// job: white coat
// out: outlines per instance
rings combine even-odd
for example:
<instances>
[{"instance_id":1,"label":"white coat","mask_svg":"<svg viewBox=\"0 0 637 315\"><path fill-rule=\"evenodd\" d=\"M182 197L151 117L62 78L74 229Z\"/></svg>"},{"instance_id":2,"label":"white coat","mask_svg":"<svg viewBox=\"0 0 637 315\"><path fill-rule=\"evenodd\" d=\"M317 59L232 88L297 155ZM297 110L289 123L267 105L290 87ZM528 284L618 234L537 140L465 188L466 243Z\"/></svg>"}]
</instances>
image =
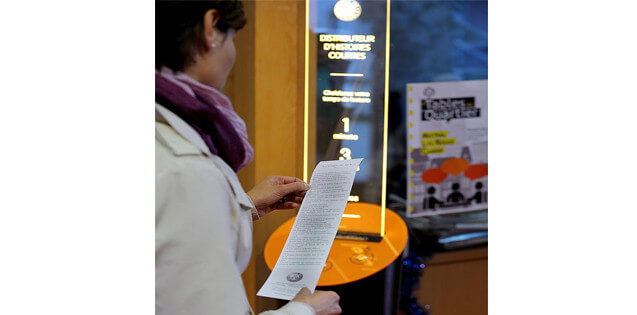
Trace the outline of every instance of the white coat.
<instances>
[{"instance_id":1,"label":"white coat","mask_svg":"<svg viewBox=\"0 0 637 315\"><path fill-rule=\"evenodd\" d=\"M198 133L179 117L160 105L156 103L155 136L156 161L155 186L156 232L155 238L156 306L156 315L253 314L244 290L241 275L249 263L252 247L252 217L258 216L252 202L241 186L235 172L219 157L211 153ZM280 309L261 313L265 315L289 314L314 315L313 309L305 303L291 302Z\"/></svg>"}]
</instances>

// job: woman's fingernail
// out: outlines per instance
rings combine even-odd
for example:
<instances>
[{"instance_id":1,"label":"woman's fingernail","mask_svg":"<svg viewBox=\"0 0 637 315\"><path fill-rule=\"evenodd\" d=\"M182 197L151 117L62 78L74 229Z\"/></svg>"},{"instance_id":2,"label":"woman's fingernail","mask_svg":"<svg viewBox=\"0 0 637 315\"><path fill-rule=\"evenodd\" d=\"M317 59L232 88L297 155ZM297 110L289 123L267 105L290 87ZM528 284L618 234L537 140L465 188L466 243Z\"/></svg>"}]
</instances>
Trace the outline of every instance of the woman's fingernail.
<instances>
[{"instance_id":1,"label":"woman's fingernail","mask_svg":"<svg viewBox=\"0 0 637 315\"><path fill-rule=\"evenodd\" d=\"M308 191L311 187L311 185L310 184L306 184L305 186L307 190L308 188Z\"/></svg>"}]
</instances>

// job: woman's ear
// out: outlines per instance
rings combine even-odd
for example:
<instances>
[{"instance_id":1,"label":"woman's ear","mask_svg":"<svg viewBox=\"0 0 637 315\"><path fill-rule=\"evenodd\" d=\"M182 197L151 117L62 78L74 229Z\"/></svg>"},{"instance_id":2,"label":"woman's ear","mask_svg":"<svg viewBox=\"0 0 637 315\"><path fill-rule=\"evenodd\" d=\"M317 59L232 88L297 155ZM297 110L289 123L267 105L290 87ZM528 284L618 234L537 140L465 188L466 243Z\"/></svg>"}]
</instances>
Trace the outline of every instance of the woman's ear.
<instances>
[{"instance_id":1,"label":"woman's ear","mask_svg":"<svg viewBox=\"0 0 637 315\"><path fill-rule=\"evenodd\" d=\"M220 36L219 32L216 29L216 25L219 19L219 12L215 9L210 9L204 14L203 25L203 34L206 46L206 51L215 46L219 44Z\"/></svg>"}]
</instances>

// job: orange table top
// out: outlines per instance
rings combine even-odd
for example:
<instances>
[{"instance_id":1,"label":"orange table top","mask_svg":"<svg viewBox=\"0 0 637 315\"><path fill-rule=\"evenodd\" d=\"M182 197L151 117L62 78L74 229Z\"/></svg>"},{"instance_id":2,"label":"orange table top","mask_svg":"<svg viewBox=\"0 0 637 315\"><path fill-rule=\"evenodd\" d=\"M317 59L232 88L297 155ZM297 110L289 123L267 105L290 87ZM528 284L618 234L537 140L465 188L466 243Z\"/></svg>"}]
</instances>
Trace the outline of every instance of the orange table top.
<instances>
[{"instance_id":1,"label":"orange table top","mask_svg":"<svg viewBox=\"0 0 637 315\"><path fill-rule=\"evenodd\" d=\"M373 242L353 240L335 239L330 251L322 273L318 282L318 286L328 286L344 284L362 279L382 270L394 261L402 252L407 242L408 237L407 228L402 218L390 209L386 209L386 229L385 235L381 242ZM282 251L295 219L295 217L285 222L271 235L266 244L264 254L267 266L272 270ZM380 205L364 204L365 207L376 207L375 211L379 211ZM358 203L358 208L364 203Z\"/></svg>"}]
</instances>

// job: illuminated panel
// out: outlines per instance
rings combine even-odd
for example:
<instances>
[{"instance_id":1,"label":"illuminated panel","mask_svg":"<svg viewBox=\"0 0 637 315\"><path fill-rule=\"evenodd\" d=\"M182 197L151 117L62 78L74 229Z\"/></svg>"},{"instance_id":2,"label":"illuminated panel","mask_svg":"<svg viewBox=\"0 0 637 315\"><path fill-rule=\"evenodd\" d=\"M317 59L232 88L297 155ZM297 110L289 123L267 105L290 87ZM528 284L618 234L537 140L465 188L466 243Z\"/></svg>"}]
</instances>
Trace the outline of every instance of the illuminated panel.
<instances>
[{"instance_id":1,"label":"illuminated panel","mask_svg":"<svg viewBox=\"0 0 637 315\"><path fill-rule=\"evenodd\" d=\"M378 210L369 207L361 214L345 214L344 218L361 217L358 221L373 225L364 228L366 234L385 236L385 221L387 166L388 105L390 1L358 0L307 0L306 6L304 121L304 151L303 176L306 181L318 161L340 159L364 158L358 171L348 202L378 205Z\"/></svg>"}]
</instances>

